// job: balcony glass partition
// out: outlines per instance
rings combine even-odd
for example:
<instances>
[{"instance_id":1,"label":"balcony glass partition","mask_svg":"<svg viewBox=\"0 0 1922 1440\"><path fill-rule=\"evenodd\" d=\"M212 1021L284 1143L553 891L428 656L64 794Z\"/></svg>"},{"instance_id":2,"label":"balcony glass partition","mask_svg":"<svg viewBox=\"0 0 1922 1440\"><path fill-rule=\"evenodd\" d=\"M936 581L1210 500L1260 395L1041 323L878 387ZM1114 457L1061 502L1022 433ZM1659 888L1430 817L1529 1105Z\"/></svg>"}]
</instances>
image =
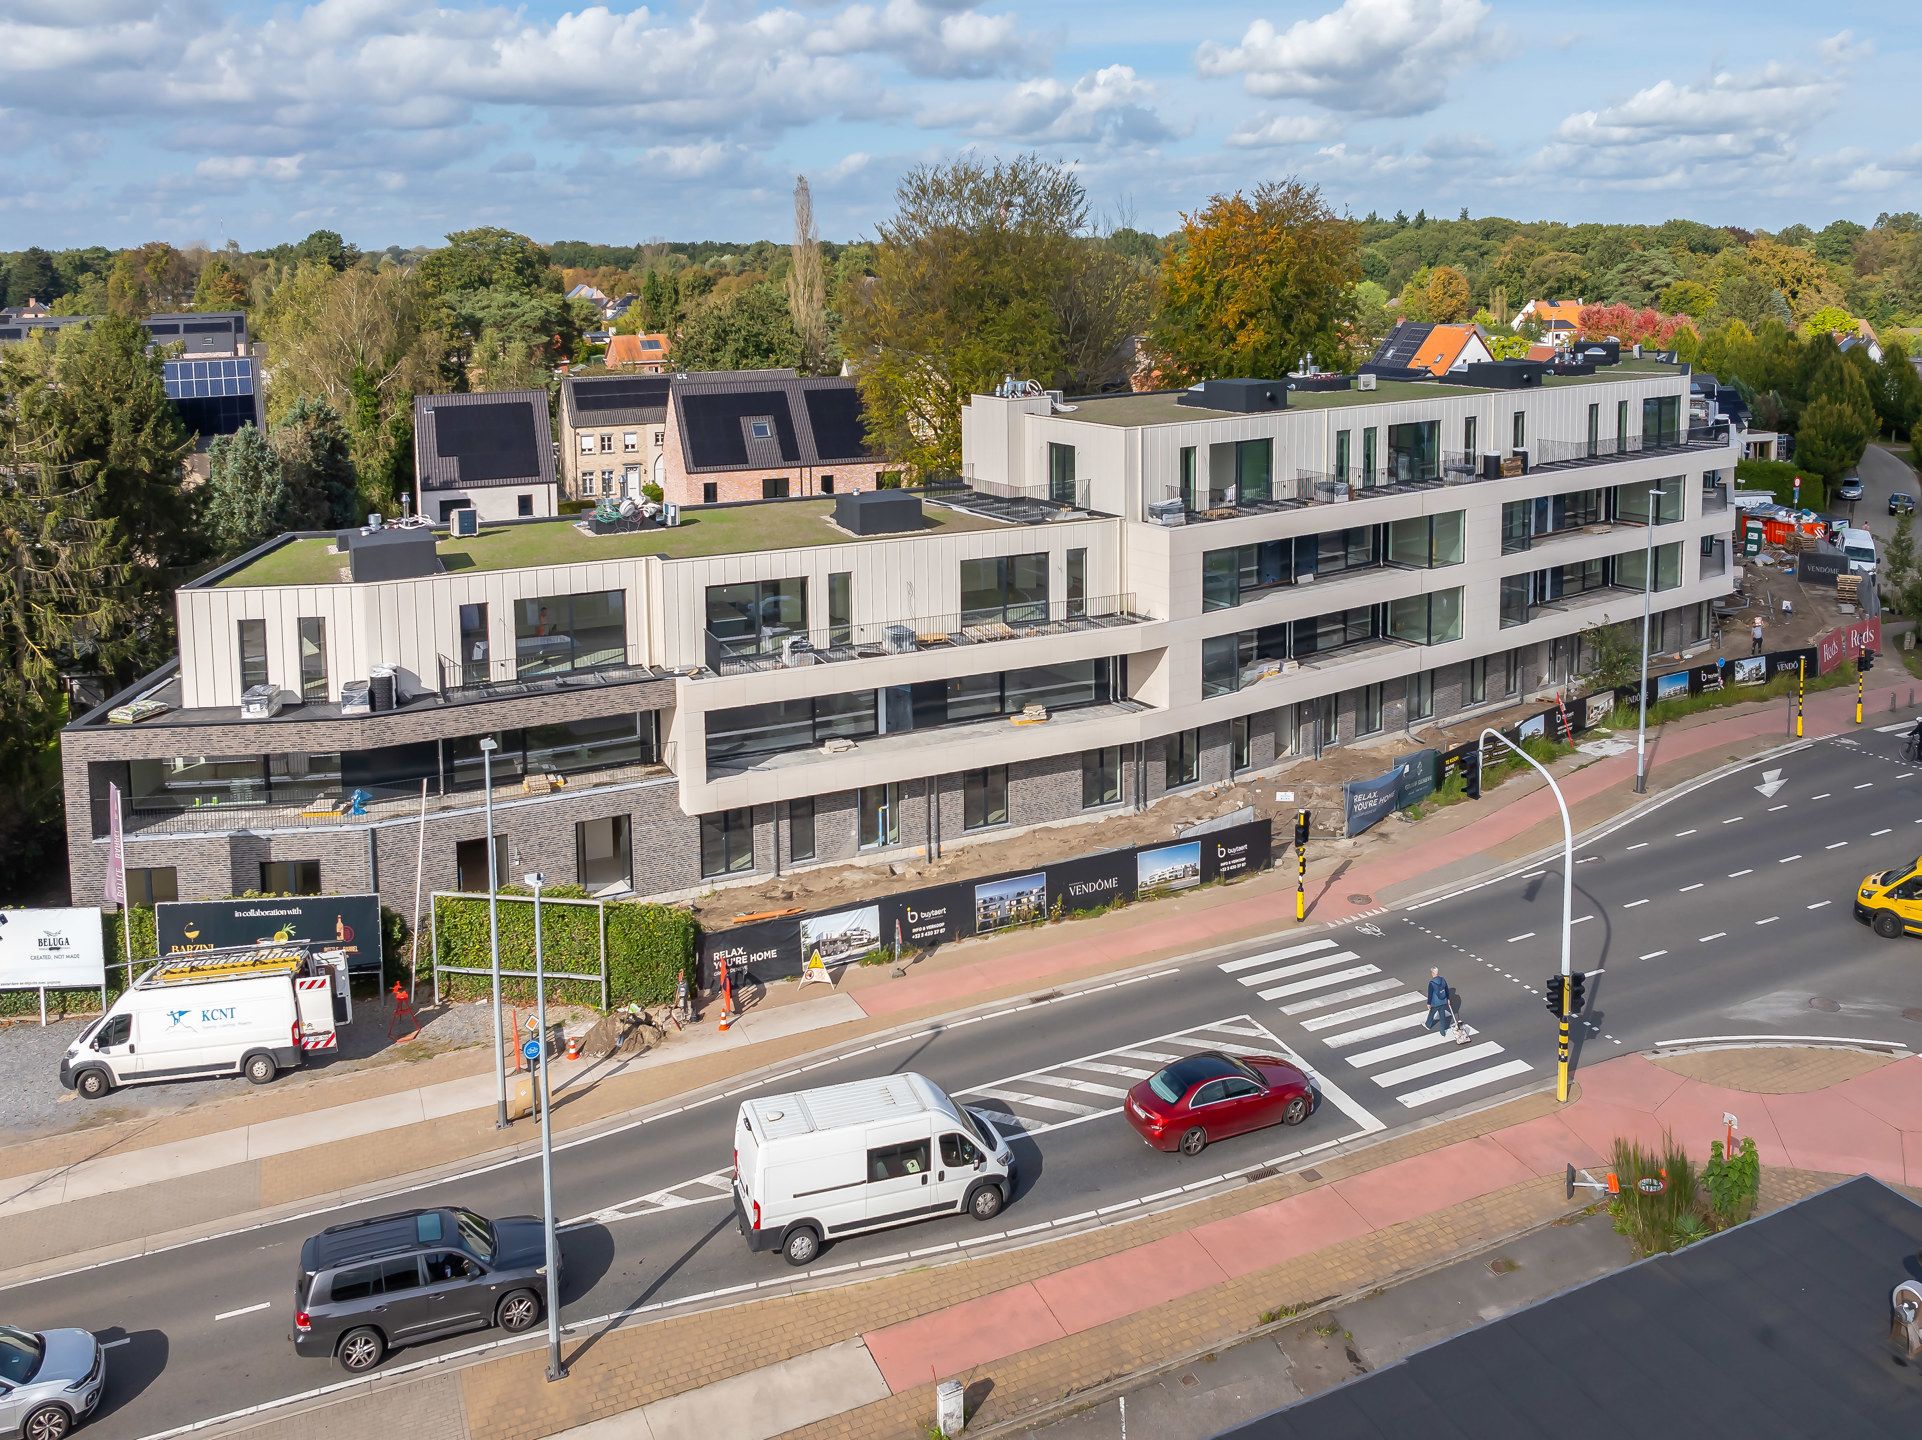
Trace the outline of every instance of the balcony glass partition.
<instances>
[{"instance_id":1,"label":"balcony glass partition","mask_svg":"<svg viewBox=\"0 0 1922 1440\"><path fill-rule=\"evenodd\" d=\"M1435 516L1422 516L1391 522L1388 528L1388 560L1393 565L1414 568L1436 568L1460 563L1463 555L1464 512L1457 511Z\"/></svg>"},{"instance_id":2,"label":"balcony glass partition","mask_svg":"<svg viewBox=\"0 0 1922 1440\"><path fill-rule=\"evenodd\" d=\"M1654 590L1660 592L1675 588L1681 584L1681 542L1653 546L1655 571ZM1645 588L1646 549L1637 549L1617 557L1615 563L1615 576L1618 583L1625 588L1640 590Z\"/></svg>"},{"instance_id":3,"label":"balcony glass partition","mask_svg":"<svg viewBox=\"0 0 1922 1440\"><path fill-rule=\"evenodd\" d=\"M709 586L706 592L706 627L726 656L742 657L779 652L786 637L808 633L807 582L804 576Z\"/></svg>"},{"instance_id":4,"label":"balcony glass partition","mask_svg":"<svg viewBox=\"0 0 1922 1440\"><path fill-rule=\"evenodd\" d=\"M1456 588L1394 600L1388 606L1388 634L1393 638L1429 645L1447 643L1461 638L1463 590Z\"/></svg>"},{"instance_id":5,"label":"balcony glass partition","mask_svg":"<svg viewBox=\"0 0 1922 1440\"><path fill-rule=\"evenodd\" d=\"M1364 526L1323 533L1313 537L1302 537L1296 556L1297 573L1313 572L1323 577L1352 570L1378 567L1381 562L1381 526Z\"/></svg>"},{"instance_id":6,"label":"balcony glass partition","mask_svg":"<svg viewBox=\"0 0 1922 1440\"><path fill-rule=\"evenodd\" d=\"M1531 617L1532 601L1532 575L1523 574L1502 578L1500 592L1500 624L1504 629L1527 623Z\"/></svg>"},{"instance_id":7,"label":"balcony glass partition","mask_svg":"<svg viewBox=\"0 0 1922 1440\"><path fill-rule=\"evenodd\" d=\"M1235 468L1236 500L1238 504L1268 503L1272 497L1273 439L1262 438L1235 442Z\"/></svg>"},{"instance_id":8,"label":"balcony glass partition","mask_svg":"<svg viewBox=\"0 0 1922 1440\"><path fill-rule=\"evenodd\" d=\"M1297 658L1305 658L1378 638L1380 634L1380 607L1368 605L1301 619L1293 622L1290 653Z\"/></svg>"},{"instance_id":9,"label":"balcony glass partition","mask_svg":"<svg viewBox=\"0 0 1922 1440\"><path fill-rule=\"evenodd\" d=\"M1526 500L1504 503L1502 511L1502 553L1513 553L1526 550L1531 546L1532 523L1531 514L1533 502Z\"/></svg>"},{"instance_id":10,"label":"balcony glass partition","mask_svg":"<svg viewBox=\"0 0 1922 1440\"><path fill-rule=\"evenodd\" d=\"M1288 587L1294 583L1293 565L1297 541L1287 539L1205 552L1203 563L1203 610L1219 610L1247 602L1273 590Z\"/></svg>"},{"instance_id":11,"label":"balcony glass partition","mask_svg":"<svg viewBox=\"0 0 1922 1440\"><path fill-rule=\"evenodd\" d=\"M1231 634L1205 638L1202 643L1202 692L1205 699L1239 690L1238 636Z\"/></svg>"},{"instance_id":12,"label":"balcony glass partition","mask_svg":"<svg viewBox=\"0 0 1922 1440\"><path fill-rule=\"evenodd\" d=\"M999 623L1014 625L1038 623L1047 620L1049 594L1047 553L1035 553L961 561L960 570L962 621L963 627Z\"/></svg>"},{"instance_id":13,"label":"balcony glass partition","mask_svg":"<svg viewBox=\"0 0 1922 1440\"><path fill-rule=\"evenodd\" d=\"M1655 524L1673 523L1683 518L1685 478L1678 476L1662 478L1649 484L1634 484L1615 487L1616 512L1623 521L1638 524L1648 524L1652 506ZM1660 495L1651 495L1652 489L1660 489Z\"/></svg>"},{"instance_id":14,"label":"balcony glass partition","mask_svg":"<svg viewBox=\"0 0 1922 1440\"><path fill-rule=\"evenodd\" d=\"M1586 593L1609 588L1614 582L1613 568L1608 557L1603 557L1537 572L1536 592L1538 599L1550 601L1571 598Z\"/></svg>"},{"instance_id":15,"label":"balcony glass partition","mask_svg":"<svg viewBox=\"0 0 1922 1440\"><path fill-rule=\"evenodd\" d=\"M514 601L516 633L516 675L525 678L618 666L626 662L626 637L623 590L532 598Z\"/></svg>"},{"instance_id":16,"label":"balcony glass partition","mask_svg":"<svg viewBox=\"0 0 1922 1440\"><path fill-rule=\"evenodd\" d=\"M1646 449L1679 444L1682 436L1681 421L1682 396L1677 395L1646 397L1642 403L1642 447Z\"/></svg>"},{"instance_id":17,"label":"balcony glass partition","mask_svg":"<svg viewBox=\"0 0 1922 1440\"><path fill-rule=\"evenodd\" d=\"M1535 501L1535 532L1539 535L1559 533L1609 521L1609 495L1605 489L1590 489L1552 496L1538 497Z\"/></svg>"},{"instance_id":18,"label":"balcony glass partition","mask_svg":"<svg viewBox=\"0 0 1922 1440\"><path fill-rule=\"evenodd\" d=\"M1422 421L1387 426L1388 479L1395 483L1408 483L1438 479L1440 474L1439 421Z\"/></svg>"}]
</instances>

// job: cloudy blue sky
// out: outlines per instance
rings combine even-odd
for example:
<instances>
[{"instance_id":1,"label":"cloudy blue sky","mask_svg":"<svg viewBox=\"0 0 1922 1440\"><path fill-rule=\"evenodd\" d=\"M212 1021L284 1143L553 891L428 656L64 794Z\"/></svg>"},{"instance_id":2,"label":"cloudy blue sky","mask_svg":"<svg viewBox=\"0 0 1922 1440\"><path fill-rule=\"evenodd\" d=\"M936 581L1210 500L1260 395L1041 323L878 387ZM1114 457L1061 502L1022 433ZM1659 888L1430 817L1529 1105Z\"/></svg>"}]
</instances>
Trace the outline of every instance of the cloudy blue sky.
<instances>
[{"instance_id":1,"label":"cloudy blue sky","mask_svg":"<svg viewBox=\"0 0 1922 1440\"><path fill-rule=\"evenodd\" d=\"M1028 148L1076 164L1106 218L1162 231L1212 193L1297 172L1353 211L1652 221L1676 215L1769 228L1922 207L1922 139L1913 102L1922 56L1913 0L1702 6L1650 0L1572 5L1496 0L1327 0L1264 4L1170 0L665 0L650 6L402 0L0 0L0 248L168 241L260 247L328 226L366 247L431 242L449 229L492 222L550 241L786 237L793 174L809 175L825 237L871 235L904 168L970 147L1007 154Z\"/></svg>"}]
</instances>

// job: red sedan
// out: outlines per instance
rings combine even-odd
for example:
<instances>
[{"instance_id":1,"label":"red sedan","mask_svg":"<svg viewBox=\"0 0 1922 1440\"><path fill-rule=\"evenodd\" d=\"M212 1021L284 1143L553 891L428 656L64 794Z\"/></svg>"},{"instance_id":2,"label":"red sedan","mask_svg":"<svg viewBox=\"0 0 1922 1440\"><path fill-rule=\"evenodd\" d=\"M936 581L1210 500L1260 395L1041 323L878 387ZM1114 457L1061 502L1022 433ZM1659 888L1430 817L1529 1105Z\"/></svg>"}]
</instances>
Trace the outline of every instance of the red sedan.
<instances>
[{"instance_id":1,"label":"red sedan","mask_svg":"<svg viewBox=\"0 0 1922 1440\"><path fill-rule=\"evenodd\" d=\"M1123 1108L1130 1124L1152 1148L1196 1156L1211 1142L1277 1124L1298 1125L1317 1109L1321 1096L1307 1076L1292 1064L1261 1056L1231 1056L1218 1052L1203 1052L1178 1060L1131 1088Z\"/></svg>"}]
</instances>

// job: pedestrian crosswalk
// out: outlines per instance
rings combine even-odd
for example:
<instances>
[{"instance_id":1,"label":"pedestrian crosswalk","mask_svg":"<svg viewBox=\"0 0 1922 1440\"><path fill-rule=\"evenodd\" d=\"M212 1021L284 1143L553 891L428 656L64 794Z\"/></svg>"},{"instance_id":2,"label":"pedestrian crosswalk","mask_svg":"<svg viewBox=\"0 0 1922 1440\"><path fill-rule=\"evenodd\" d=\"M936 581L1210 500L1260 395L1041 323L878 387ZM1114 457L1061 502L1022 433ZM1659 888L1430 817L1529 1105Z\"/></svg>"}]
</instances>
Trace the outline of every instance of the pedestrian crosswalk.
<instances>
[{"instance_id":1,"label":"pedestrian crosswalk","mask_svg":"<svg viewBox=\"0 0 1922 1440\"><path fill-rule=\"evenodd\" d=\"M1470 1044L1428 1028L1426 996L1330 936L1222 963L1219 968L1262 999L1276 1004L1279 1013L1409 1110L1493 1086L1531 1071L1531 1063L1508 1054L1500 1043L1483 1038L1473 1026L1461 1027Z\"/></svg>"}]
</instances>

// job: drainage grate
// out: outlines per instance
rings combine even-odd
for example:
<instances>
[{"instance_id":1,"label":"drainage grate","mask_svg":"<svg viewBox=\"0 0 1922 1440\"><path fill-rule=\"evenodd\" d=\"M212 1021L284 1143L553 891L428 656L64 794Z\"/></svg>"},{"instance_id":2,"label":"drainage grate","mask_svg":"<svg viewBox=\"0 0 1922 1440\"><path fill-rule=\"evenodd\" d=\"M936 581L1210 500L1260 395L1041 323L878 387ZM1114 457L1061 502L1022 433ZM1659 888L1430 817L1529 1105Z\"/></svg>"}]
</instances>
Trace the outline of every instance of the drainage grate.
<instances>
[{"instance_id":1,"label":"drainage grate","mask_svg":"<svg viewBox=\"0 0 1922 1440\"><path fill-rule=\"evenodd\" d=\"M1245 1183L1253 1183L1273 1177L1280 1173L1274 1165L1263 1165L1246 1173L1244 1177Z\"/></svg>"},{"instance_id":2,"label":"drainage grate","mask_svg":"<svg viewBox=\"0 0 1922 1440\"><path fill-rule=\"evenodd\" d=\"M1351 893L1345 898L1349 904L1371 904L1374 898L1371 894L1361 893Z\"/></svg>"},{"instance_id":3,"label":"drainage grate","mask_svg":"<svg viewBox=\"0 0 1922 1440\"><path fill-rule=\"evenodd\" d=\"M1032 1005L1045 1003L1061 997L1061 992L1057 990L1047 992L1030 997L1027 1003Z\"/></svg>"},{"instance_id":4,"label":"drainage grate","mask_svg":"<svg viewBox=\"0 0 1922 1440\"><path fill-rule=\"evenodd\" d=\"M1810 998L1809 1003L1810 1008L1829 1013L1839 1012L1841 1007L1839 1002L1831 998L1818 996Z\"/></svg>"}]
</instances>

